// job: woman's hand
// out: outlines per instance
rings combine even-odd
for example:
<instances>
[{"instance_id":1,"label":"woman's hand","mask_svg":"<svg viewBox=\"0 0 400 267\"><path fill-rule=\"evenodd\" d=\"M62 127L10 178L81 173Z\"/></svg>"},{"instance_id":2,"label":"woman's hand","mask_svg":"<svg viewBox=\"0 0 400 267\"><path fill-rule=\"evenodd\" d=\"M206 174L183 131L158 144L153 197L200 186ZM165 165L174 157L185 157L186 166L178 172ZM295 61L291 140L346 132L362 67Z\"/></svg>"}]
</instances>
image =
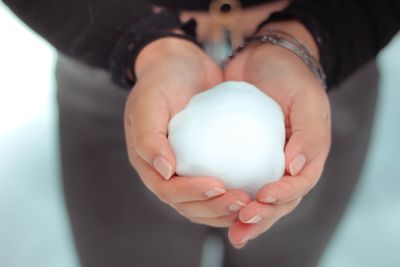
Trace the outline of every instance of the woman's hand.
<instances>
[{"instance_id":1,"label":"woman's hand","mask_svg":"<svg viewBox=\"0 0 400 267\"><path fill-rule=\"evenodd\" d=\"M321 176L330 145L331 131L330 107L327 95L320 83L313 75L306 65L293 53L281 47L265 44L255 44L248 47L229 63L225 71L225 80L243 80L255 85L278 102L284 113L287 132L287 142L285 147L286 171L285 176L278 181L265 186L257 192L257 198L241 210L239 214L239 220L229 228L230 242L237 248L243 247L249 239L253 239L268 229L283 216L291 212L300 202L301 198L313 188ZM304 39L310 42L310 37L298 22L284 23L280 29L284 31L292 28L294 34L305 33ZM315 43L309 43L309 47L316 48Z\"/></svg>"},{"instance_id":2,"label":"woman's hand","mask_svg":"<svg viewBox=\"0 0 400 267\"><path fill-rule=\"evenodd\" d=\"M226 191L222 182L212 177L187 177L173 176L175 172L175 157L167 139L167 130L169 121L173 115L182 109L192 96L221 82L223 78L220 68L215 64L195 45L187 41L174 38L163 38L150 44L143 49L137 59L135 68L138 80L127 100L125 112L125 128L127 147L130 161L149 190L192 222L219 227L224 227L232 225L240 209L246 204L250 202L250 197L242 191L236 190Z\"/></svg>"}]
</instances>

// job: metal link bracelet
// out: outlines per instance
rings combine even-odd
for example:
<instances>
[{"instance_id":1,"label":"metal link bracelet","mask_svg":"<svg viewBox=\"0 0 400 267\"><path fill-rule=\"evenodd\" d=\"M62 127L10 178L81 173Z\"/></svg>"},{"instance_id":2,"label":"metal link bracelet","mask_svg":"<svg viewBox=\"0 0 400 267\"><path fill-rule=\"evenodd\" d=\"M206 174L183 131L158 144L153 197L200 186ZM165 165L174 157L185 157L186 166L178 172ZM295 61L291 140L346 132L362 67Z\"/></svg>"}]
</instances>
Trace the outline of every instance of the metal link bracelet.
<instances>
[{"instance_id":1,"label":"metal link bracelet","mask_svg":"<svg viewBox=\"0 0 400 267\"><path fill-rule=\"evenodd\" d=\"M324 89L327 89L326 82L326 76L321 66L317 60L312 55L309 48L304 44L292 36L284 32L279 31L270 29L264 29L263 31L245 39L245 41L235 50L229 54L228 60L232 59L239 53L247 47L250 43L257 42L266 43L279 46L284 48L290 51L299 57L310 70L313 74L320 82Z\"/></svg>"}]
</instances>

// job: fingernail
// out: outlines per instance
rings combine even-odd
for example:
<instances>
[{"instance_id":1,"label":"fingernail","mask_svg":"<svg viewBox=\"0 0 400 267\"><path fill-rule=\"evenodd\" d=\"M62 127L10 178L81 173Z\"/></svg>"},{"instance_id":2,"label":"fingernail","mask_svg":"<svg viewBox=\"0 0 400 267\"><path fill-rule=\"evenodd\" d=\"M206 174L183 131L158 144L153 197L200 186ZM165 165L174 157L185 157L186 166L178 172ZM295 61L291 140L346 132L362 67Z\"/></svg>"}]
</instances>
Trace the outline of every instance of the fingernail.
<instances>
[{"instance_id":1,"label":"fingernail","mask_svg":"<svg viewBox=\"0 0 400 267\"><path fill-rule=\"evenodd\" d=\"M265 198L260 200L260 201L265 203L272 204L277 202L277 198L270 196L269 196Z\"/></svg>"},{"instance_id":2,"label":"fingernail","mask_svg":"<svg viewBox=\"0 0 400 267\"><path fill-rule=\"evenodd\" d=\"M246 221L243 221L244 223L249 224L255 224L259 223L262 219L263 218L259 215L256 215L254 216L250 219Z\"/></svg>"},{"instance_id":3,"label":"fingernail","mask_svg":"<svg viewBox=\"0 0 400 267\"><path fill-rule=\"evenodd\" d=\"M238 200L236 202L232 203L228 206L228 210L230 210L232 212L236 212L242 209L246 204Z\"/></svg>"},{"instance_id":4,"label":"fingernail","mask_svg":"<svg viewBox=\"0 0 400 267\"><path fill-rule=\"evenodd\" d=\"M239 249L243 248L246 244L247 244L248 240L245 240L235 245L236 248Z\"/></svg>"},{"instance_id":5,"label":"fingernail","mask_svg":"<svg viewBox=\"0 0 400 267\"><path fill-rule=\"evenodd\" d=\"M172 172L172 167L169 163L165 158L161 156L157 156L153 162L153 165L154 167L157 171L164 179L169 180L171 177L173 173Z\"/></svg>"},{"instance_id":6,"label":"fingernail","mask_svg":"<svg viewBox=\"0 0 400 267\"><path fill-rule=\"evenodd\" d=\"M215 197L223 194L226 193L226 190L223 189L218 187L213 187L213 188L206 191L205 190L205 195L209 198Z\"/></svg>"},{"instance_id":7,"label":"fingernail","mask_svg":"<svg viewBox=\"0 0 400 267\"><path fill-rule=\"evenodd\" d=\"M289 166L290 174L293 176L297 175L301 170L304 167L306 160L305 156L302 154L298 154L291 162Z\"/></svg>"}]
</instances>

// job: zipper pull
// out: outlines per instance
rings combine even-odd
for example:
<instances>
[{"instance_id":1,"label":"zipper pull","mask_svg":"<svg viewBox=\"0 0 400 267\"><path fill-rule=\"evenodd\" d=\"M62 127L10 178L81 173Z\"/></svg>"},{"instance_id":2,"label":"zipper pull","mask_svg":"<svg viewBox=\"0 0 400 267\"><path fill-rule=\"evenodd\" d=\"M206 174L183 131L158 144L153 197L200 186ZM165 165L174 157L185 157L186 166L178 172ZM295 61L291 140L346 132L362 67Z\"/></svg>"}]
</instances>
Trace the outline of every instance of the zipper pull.
<instances>
[{"instance_id":1,"label":"zipper pull","mask_svg":"<svg viewBox=\"0 0 400 267\"><path fill-rule=\"evenodd\" d=\"M211 25L211 39L205 43L205 49L209 56L215 60L219 65L238 47L242 44L243 38L238 21L242 11L242 10L239 0L212 0L210 4L209 11L212 20Z\"/></svg>"}]
</instances>

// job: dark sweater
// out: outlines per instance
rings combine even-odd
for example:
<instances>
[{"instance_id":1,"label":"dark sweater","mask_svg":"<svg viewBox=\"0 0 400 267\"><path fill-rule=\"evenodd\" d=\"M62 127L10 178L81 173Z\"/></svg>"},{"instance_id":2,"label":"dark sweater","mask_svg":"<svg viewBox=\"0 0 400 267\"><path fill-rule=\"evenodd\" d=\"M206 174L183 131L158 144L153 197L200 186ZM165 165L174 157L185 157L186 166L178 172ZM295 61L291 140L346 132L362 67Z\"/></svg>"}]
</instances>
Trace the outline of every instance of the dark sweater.
<instances>
[{"instance_id":1,"label":"dark sweater","mask_svg":"<svg viewBox=\"0 0 400 267\"><path fill-rule=\"evenodd\" d=\"M374 57L387 44L400 28L400 0L375 1L371 0L296 0L288 8L273 19L286 19L296 17L312 32L319 45L322 65L327 73L329 85L334 85L340 82L358 68ZM46 39L57 49L63 53L91 65L105 69L109 69L110 55L118 39L138 20L151 14L151 2L143 0L16 0L3 0L22 20ZM153 0L154 3L190 9L205 9L210 1L192 0L179 1L175 0ZM242 1L245 6L267 1L258 0Z\"/></svg>"}]
</instances>

